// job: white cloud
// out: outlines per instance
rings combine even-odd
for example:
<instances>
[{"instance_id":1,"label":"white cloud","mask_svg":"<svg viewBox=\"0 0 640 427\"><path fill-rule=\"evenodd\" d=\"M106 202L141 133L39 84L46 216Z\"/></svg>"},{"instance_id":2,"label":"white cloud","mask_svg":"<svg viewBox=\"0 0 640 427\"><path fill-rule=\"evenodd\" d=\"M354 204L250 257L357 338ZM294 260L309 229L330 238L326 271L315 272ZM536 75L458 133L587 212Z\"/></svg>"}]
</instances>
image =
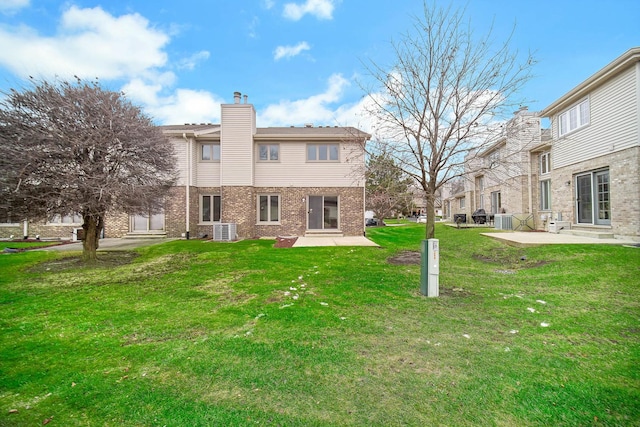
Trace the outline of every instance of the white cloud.
<instances>
[{"instance_id":1,"label":"white cloud","mask_svg":"<svg viewBox=\"0 0 640 427\"><path fill-rule=\"evenodd\" d=\"M131 14L114 17L98 7L81 9L72 5L62 16L58 34L53 37L43 37L30 28L24 26L0 29L0 63L16 74L23 77L30 75L43 78L56 76L68 78L74 75L91 79L97 77L104 79L128 78L144 73L153 68L164 66L167 61L167 54L162 50L169 40L167 35L149 26L148 20L138 14Z\"/></svg>"},{"instance_id":2,"label":"white cloud","mask_svg":"<svg viewBox=\"0 0 640 427\"><path fill-rule=\"evenodd\" d=\"M279 60L283 58L290 58L299 55L302 51L306 50L310 50L310 46L307 42L303 41L294 46L279 46L275 49L274 54L274 60Z\"/></svg>"},{"instance_id":3,"label":"white cloud","mask_svg":"<svg viewBox=\"0 0 640 427\"><path fill-rule=\"evenodd\" d=\"M12 13L18 10L26 7L30 5L30 0L0 0L0 12L7 13Z\"/></svg>"},{"instance_id":4,"label":"white cloud","mask_svg":"<svg viewBox=\"0 0 640 427\"><path fill-rule=\"evenodd\" d=\"M210 52L206 51L201 51L194 54L187 58L185 58L179 61L178 68L183 69L193 70L199 62L207 60L210 56Z\"/></svg>"},{"instance_id":5,"label":"white cloud","mask_svg":"<svg viewBox=\"0 0 640 427\"><path fill-rule=\"evenodd\" d=\"M262 2L261 2L264 8L268 10L272 8L275 4L274 0L262 0Z\"/></svg>"},{"instance_id":6,"label":"white cloud","mask_svg":"<svg viewBox=\"0 0 640 427\"><path fill-rule=\"evenodd\" d=\"M290 3L285 4L284 8L283 17L296 21L300 20L305 14L310 14L315 16L319 19L332 19L332 16L335 5L335 0L307 0L304 4Z\"/></svg>"},{"instance_id":7,"label":"white cloud","mask_svg":"<svg viewBox=\"0 0 640 427\"><path fill-rule=\"evenodd\" d=\"M151 116L157 124L210 123L220 123L220 104L224 101L210 92L187 89L178 89L170 95L161 96L162 84L149 84L139 79L135 79L123 87L123 91L130 100L144 104L144 111Z\"/></svg>"},{"instance_id":8,"label":"white cloud","mask_svg":"<svg viewBox=\"0 0 640 427\"><path fill-rule=\"evenodd\" d=\"M258 113L258 123L259 127L276 126L300 126L308 123L312 123L317 126L355 126L367 131L369 127L363 114L363 103L368 101L364 99L354 104L339 104L345 95L345 89L350 86L350 82L340 74L334 74L328 80L326 90L322 93L298 100L284 100L277 104L270 105Z\"/></svg>"}]
</instances>

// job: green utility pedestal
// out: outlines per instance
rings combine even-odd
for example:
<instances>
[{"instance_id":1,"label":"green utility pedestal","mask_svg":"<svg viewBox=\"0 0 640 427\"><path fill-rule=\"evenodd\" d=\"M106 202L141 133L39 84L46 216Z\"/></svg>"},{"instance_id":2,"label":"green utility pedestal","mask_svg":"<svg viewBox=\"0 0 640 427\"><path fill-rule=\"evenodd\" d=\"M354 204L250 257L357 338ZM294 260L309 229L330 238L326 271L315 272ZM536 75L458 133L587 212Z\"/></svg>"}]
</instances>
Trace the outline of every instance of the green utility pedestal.
<instances>
[{"instance_id":1,"label":"green utility pedestal","mask_svg":"<svg viewBox=\"0 0 640 427\"><path fill-rule=\"evenodd\" d=\"M422 241L421 250L421 293L428 297L439 297L439 239L428 239Z\"/></svg>"}]
</instances>

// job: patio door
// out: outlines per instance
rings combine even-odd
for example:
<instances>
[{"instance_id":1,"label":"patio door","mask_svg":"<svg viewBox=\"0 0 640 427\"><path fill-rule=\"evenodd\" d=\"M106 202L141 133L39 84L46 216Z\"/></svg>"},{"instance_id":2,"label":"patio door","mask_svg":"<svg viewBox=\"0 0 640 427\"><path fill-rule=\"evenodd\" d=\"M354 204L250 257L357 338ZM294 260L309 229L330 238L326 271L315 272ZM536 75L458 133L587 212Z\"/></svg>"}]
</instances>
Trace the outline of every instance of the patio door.
<instances>
[{"instance_id":1,"label":"patio door","mask_svg":"<svg viewBox=\"0 0 640 427\"><path fill-rule=\"evenodd\" d=\"M327 230L338 229L339 220L338 197L336 196L309 196L308 213L308 229L313 230Z\"/></svg>"},{"instance_id":2,"label":"patio door","mask_svg":"<svg viewBox=\"0 0 640 427\"><path fill-rule=\"evenodd\" d=\"M576 176L576 198L577 224L610 225L611 221L610 196L609 183L609 170L602 170Z\"/></svg>"}]
</instances>

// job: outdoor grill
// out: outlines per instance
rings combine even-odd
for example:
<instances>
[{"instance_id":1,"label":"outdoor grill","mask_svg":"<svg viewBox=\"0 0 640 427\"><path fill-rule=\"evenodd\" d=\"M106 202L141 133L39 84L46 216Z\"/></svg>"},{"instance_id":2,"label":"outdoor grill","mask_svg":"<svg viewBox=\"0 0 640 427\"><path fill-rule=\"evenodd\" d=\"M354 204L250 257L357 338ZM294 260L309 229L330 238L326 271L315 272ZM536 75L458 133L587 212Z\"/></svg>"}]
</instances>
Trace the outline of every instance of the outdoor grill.
<instances>
[{"instance_id":1,"label":"outdoor grill","mask_svg":"<svg viewBox=\"0 0 640 427\"><path fill-rule=\"evenodd\" d=\"M478 209L472 213L472 218L475 224L484 224L486 223L488 218L486 213L484 209Z\"/></svg>"}]
</instances>

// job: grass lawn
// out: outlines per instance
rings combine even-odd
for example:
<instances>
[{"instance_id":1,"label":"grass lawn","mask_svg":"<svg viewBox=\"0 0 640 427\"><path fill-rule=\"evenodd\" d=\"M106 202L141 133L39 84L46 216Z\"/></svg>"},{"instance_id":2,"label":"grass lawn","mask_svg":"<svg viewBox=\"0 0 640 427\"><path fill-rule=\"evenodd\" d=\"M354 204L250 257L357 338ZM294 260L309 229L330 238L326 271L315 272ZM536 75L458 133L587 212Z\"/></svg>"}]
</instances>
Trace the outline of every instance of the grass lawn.
<instances>
[{"instance_id":1,"label":"grass lawn","mask_svg":"<svg viewBox=\"0 0 640 427\"><path fill-rule=\"evenodd\" d=\"M84 268L64 258L67 254L34 251L0 255L0 426L42 425L77 426L416 426L439 425L461 426L640 425L640 249L599 245L566 245L519 249L482 237L477 229L452 229L436 224L440 244L440 298L426 298L419 294L419 265L389 263L395 255L406 261L418 250L425 226L413 224L400 227L371 228L367 234L383 247L273 248L273 241L251 240L233 243L175 241L121 254L102 253L104 264L96 268Z\"/></svg>"}]
</instances>

